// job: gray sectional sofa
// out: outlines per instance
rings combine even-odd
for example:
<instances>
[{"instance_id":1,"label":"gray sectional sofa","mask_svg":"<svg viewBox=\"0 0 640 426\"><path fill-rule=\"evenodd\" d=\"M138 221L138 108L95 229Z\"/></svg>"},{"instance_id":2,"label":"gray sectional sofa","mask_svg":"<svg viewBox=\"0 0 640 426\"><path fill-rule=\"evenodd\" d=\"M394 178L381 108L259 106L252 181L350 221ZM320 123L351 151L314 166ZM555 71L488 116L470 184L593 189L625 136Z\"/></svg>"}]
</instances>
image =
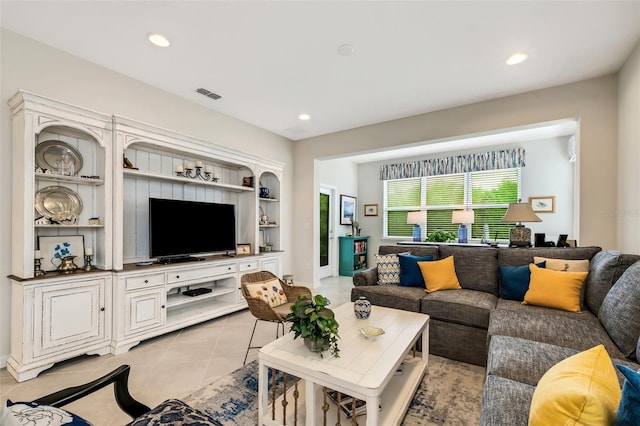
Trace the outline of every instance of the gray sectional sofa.
<instances>
[{"instance_id":1,"label":"gray sectional sofa","mask_svg":"<svg viewBox=\"0 0 640 426\"><path fill-rule=\"evenodd\" d=\"M488 367L483 394L481 424L486 425L527 425L530 404L537 382L548 369L560 360L603 343L614 362L638 369L640 357L640 307L634 318L617 318L613 314L616 301L607 298L611 288L624 275L625 286L616 286L633 295L617 294L619 298L640 300L640 261L640 256L620 253L595 247L565 248L501 248L455 245L386 246L379 247L379 254L408 253L418 256L430 255L437 260L453 255L456 274L462 289L426 293L423 288L394 285L378 285L378 272L376 267L354 274L351 300L365 296L372 304L430 314L430 354ZM582 311L578 313L530 305L501 298L500 266L518 266L532 263L534 256L562 259L589 260L589 273L583 285ZM620 384L624 382L623 376L619 374Z\"/></svg>"}]
</instances>

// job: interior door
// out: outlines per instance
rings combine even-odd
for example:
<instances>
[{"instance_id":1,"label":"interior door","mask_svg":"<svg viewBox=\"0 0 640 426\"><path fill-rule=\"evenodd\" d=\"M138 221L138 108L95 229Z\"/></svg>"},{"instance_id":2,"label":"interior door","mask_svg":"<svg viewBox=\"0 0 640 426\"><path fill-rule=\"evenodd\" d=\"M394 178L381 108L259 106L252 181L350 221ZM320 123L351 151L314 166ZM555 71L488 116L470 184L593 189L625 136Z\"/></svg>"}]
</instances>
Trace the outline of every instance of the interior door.
<instances>
[{"instance_id":1,"label":"interior door","mask_svg":"<svg viewBox=\"0 0 640 426\"><path fill-rule=\"evenodd\" d=\"M321 187L319 197L319 228L319 277L322 278L333 275L332 266L332 258L334 241L333 240L333 216L334 192L331 188L325 187Z\"/></svg>"}]
</instances>

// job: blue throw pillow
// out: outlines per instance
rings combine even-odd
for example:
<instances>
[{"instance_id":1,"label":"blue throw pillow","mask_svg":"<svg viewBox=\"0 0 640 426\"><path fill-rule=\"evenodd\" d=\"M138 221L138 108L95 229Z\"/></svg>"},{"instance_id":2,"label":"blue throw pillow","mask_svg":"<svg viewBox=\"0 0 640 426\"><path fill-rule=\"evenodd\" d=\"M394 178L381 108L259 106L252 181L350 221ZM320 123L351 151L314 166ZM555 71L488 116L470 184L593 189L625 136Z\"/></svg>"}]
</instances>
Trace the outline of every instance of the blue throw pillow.
<instances>
[{"instance_id":1,"label":"blue throw pillow","mask_svg":"<svg viewBox=\"0 0 640 426\"><path fill-rule=\"evenodd\" d=\"M530 271L528 263L527 265L517 266L500 266L500 278L502 286L502 298L509 300L523 301L525 294L529 288L530 276ZM534 264L539 267L544 268L546 264L546 261Z\"/></svg>"},{"instance_id":2,"label":"blue throw pillow","mask_svg":"<svg viewBox=\"0 0 640 426\"><path fill-rule=\"evenodd\" d=\"M407 254L399 254L400 270L400 279L399 286L416 287L425 287L424 279L420 269L417 263L419 261L429 261L433 260L433 255L418 256Z\"/></svg>"},{"instance_id":3,"label":"blue throw pillow","mask_svg":"<svg viewBox=\"0 0 640 426\"><path fill-rule=\"evenodd\" d=\"M39 424L50 426L56 426L60 425L69 426L91 426L91 424L74 414L59 408L45 405L39 405L33 402L14 402L7 400L5 405L0 413L0 424L8 426L14 425Z\"/></svg>"},{"instance_id":4,"label":"blue throw pillow","mask_svg":"<svg viewBox=\"0 0 640 426\"><path fill-rule=\"evenodd\" d=\"M640 374L632 369L622 365L616 365L617 369L624 375L626 379L623 386L621 398L616 417L615 426L636 426L640 424Z\"/></svg>"}]
</instances>

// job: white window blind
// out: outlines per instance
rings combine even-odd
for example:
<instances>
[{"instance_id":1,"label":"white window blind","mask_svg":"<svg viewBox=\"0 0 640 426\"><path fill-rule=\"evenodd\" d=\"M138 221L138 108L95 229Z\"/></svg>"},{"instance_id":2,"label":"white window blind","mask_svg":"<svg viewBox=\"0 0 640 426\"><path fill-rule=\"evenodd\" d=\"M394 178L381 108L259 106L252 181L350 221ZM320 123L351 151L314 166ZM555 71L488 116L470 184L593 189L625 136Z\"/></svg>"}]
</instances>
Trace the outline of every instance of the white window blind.
<instances>
[{"instance_id":1,"label":"white window blind","mask_svg":"<svg viewBox=\"0 0 640 426\"><path fill-rule=\"evenodd\" d=\"M413 225L407 224L407 212L419 210L426 211L426 232L423 231L423 237L438 229L456 233L459 225L451 223L453 210L468 208L474 210L475 221L471 229L471 238L482 239L485 225L488 225L490 239L508 239L508 234L512 224L500 222L510 203L517 202L520 194L520 168L464 173L384 181L384 237L411 237Z\"/></svg>"}]
</instances>

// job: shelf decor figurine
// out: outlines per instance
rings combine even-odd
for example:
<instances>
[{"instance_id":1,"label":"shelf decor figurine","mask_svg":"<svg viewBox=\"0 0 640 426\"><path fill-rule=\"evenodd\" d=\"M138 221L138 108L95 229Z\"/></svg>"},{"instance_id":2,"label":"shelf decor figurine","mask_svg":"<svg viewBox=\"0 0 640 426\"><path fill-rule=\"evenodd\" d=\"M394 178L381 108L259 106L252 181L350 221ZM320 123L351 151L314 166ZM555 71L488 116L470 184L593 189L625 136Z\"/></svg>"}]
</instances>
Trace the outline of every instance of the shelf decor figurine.
<instances>
[{"instance_id":1,"label":"shelf decor figurine","mask_svg":"<svg viewBox=\"0 0 640 426\"><path fill-rule=\"evenodd\" d=\"M319 294L312 297L308 292L302 293L291 307L291 312L285 317L285 321L291 323L290 330L294 332L294 339L302 337L308 349L312 352L316 352L323 356L322 351L329 350L333 357L339 358L339 350L337 341L339 337L338 332L339 325L335 318L334 312L327 307L330 303L328 299Z\"/></svg>"}]
</instances>

